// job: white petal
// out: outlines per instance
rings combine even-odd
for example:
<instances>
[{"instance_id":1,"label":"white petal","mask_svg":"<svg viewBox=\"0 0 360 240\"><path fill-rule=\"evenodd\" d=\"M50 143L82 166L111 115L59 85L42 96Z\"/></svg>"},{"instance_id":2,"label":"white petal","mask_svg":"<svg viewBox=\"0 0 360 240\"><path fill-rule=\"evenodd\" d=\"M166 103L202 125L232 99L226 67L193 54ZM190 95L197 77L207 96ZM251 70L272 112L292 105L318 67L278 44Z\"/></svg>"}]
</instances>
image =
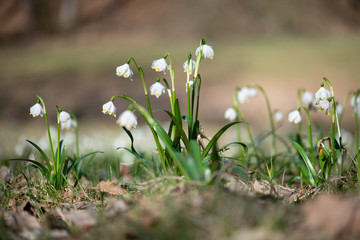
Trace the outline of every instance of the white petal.
<instances>
[{"instance_id":1,"label":"white petal","mask_svg":"<svg viewBox=\"0 0 360 240\"><path fill-rule=\"evenodd\" d=\"M63 111L59 113L61 114L60 115L59 118L60 122L65 123L70 120L71 117L70 114L64 111Z\"/></svg>"},{"instance_id":2,"label":"white petal","mask_svg":"<svg viewBox=\"0 0 360 240\"><path fill-rule=\"evenodd\" d=\"M230 121L234 121L236 119L237 115L237 113L235 109L231 107L232 108L228 108L225 112L225 119L228 119Z\"/></svg>"}]
</instances>

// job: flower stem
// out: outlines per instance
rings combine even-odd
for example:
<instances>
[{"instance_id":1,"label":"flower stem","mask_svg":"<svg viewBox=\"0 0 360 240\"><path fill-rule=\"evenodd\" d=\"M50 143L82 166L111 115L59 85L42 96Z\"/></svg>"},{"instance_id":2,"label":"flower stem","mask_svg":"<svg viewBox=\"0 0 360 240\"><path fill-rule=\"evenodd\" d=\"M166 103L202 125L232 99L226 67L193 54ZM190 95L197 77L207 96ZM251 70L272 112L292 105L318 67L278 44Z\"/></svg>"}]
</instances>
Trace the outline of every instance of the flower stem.
<instances>
[{"instance_id":1,"label":"flower stem","mask_svg":"<svg viewBox=\"0 0 360 240\"><path fill-rule=\"evenodd\" d=\"M273 154L276 154L276 143L275 126L274 122L273 113L271 109L271 107L269 99L264 89L259 85L255 85L255 87L259 89L262 93L265 99L268 112L270 121L270 124L272 136L272 144Z\"/></svg>"},{"instance_id":2,"label":"flower stem","mask_svg":"<svg viewBox=\"0 0 360 240\"><path fill-rule=\"evenodd\" d=\"M53 164L54 169L55 167L55 157L52 141L49 125L48 120L47 113L44 101L43 100L40 96L37 96L37 97L40 101L44 110L44 115L46 123L47 130L49 141L50 148Z\"/></svg>"},{"instance_id":3,"label":"flower stem","mask_svg":"<svg viewBox=\"0 0 360 240\"><path fill-rule=\"evenodd\" d=\"M310 118L309 111L306 107L302 106L301 105L298 109L299 112L301 108L305 111L307 118L308 133L309 137L309 142L311 157L313 167L315 168L315 156L313 143L312 134L311 123Z\"/></svg>"},{"instance_id":4,"label":"flower stem","mask_svg":"<svg viewBox=\"0 0 360 240\"><path fill-rule=\"evenodd\" d=\"M145 81L144 73L141 67L136 63L135 59L131 57L127 62L133 61L140 75L140 77L142 81L143 86L146 99L148 110L149 113L151 117L153 116L152 113L151 105L150 102Z\"/></svg>"},{"instance_id":5,"label":"flower stem","mask_svg":"<svg viewBox=\"0 0 360 240\"><path fill-rule=\"evenodd\" d=\"M357 90L354 95L354 111L355 129L356 146L355 157L356 155L357 165L357 171L358 187L360 190L360 164L359 139L359 135L358 118L358 109L357 98L359 97L360 91L360 90Z\"/></svg>"}]
</instances>

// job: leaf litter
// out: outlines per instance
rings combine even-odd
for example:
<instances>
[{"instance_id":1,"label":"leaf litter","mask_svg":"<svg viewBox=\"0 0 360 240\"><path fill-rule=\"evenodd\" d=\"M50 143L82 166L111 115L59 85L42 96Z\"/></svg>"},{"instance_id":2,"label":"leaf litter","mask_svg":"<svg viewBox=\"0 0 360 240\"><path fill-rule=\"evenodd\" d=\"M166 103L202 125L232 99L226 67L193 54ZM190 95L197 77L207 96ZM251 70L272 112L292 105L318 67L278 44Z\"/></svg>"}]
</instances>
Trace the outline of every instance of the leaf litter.
<instances>
[{"instance_id":1,"label":"leaf litter","mask_svg":"<svg viewBox=\"0 0 360 240\"><path fill-rule=\"evenodd\" d=\"M183 177L169 176L158 177L142 183L132 185L102 180L95 188L88 184L84 191L76 191L72 188L65 188L60 198L42 196L40 190L33 186L28 186L21 176L17 176L11 181L7 178L8 174L2 174L1 202L3 206L0 213L0 229L4 239L152 239L289 239L303 239L306 235L307 239L356 239L360 237L360 232L357 227L360 223L360 197L330 194L330 190L311 187L307 187L294 189L258 180L244 181L236 176L224 172L221 184L208 187L196 182L188 183ZM11 198L5 201L6 189L13 189Z\"/></svg>"}]
</instances>

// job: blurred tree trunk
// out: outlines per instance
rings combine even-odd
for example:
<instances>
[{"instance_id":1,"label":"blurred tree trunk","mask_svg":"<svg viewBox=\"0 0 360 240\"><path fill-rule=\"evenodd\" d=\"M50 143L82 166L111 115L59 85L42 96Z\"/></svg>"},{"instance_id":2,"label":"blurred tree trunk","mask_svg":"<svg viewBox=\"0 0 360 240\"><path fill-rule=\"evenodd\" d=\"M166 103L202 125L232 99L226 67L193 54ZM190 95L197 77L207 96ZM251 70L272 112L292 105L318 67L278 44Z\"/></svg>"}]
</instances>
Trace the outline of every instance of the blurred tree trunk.
<instances>
[{"instance_id":1,"label":"blurred tree trunk","mask_svg":"<svg viewBox=\"0 0 360 240\"><path fill-rule=\"evenodd\" d=\"M48 33L52 33L57 31L58 29L59 9L61 5L62 0L30 0L30 7L32 15L32 19L34 30L41 32Z\"/></svg>"}]
</instances>

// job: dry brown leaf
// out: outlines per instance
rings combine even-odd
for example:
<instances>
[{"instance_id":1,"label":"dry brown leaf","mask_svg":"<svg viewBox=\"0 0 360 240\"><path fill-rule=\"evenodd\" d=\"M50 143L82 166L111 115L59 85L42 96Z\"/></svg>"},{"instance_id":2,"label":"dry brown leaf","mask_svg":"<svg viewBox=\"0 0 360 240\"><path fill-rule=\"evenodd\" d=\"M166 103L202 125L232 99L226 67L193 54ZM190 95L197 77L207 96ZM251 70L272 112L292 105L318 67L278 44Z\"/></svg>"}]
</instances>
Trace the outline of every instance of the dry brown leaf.
<instances>
[{"instance_id":1,"label":"dry brown leaf","mask_svg":"<svg viewBox=\"0 0 360 240\"><path fill-rule=\"evenodd\" d=\"M118 185L112 182L108 181L101 181L99 184L100 191L103 192L113 195L122 195L126 193L127 192L126 190L122 188Z\"/></svg>"}]
</instances>

